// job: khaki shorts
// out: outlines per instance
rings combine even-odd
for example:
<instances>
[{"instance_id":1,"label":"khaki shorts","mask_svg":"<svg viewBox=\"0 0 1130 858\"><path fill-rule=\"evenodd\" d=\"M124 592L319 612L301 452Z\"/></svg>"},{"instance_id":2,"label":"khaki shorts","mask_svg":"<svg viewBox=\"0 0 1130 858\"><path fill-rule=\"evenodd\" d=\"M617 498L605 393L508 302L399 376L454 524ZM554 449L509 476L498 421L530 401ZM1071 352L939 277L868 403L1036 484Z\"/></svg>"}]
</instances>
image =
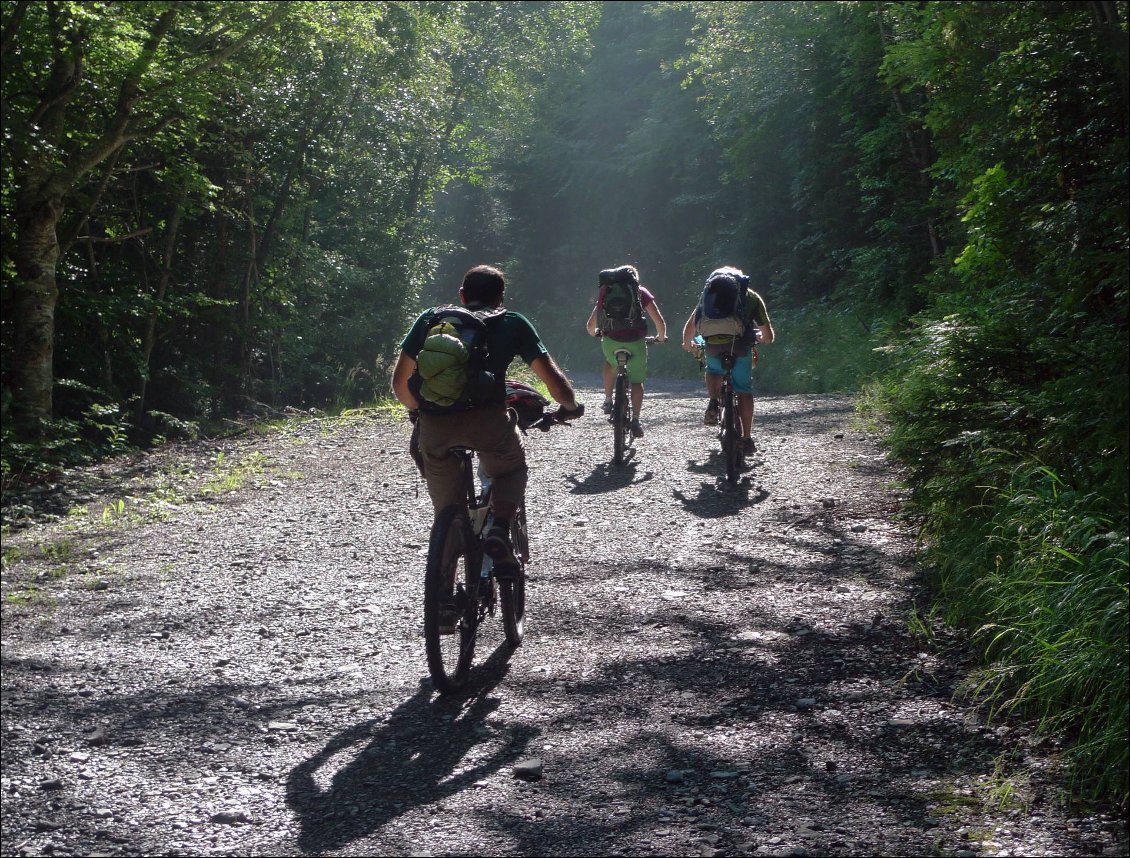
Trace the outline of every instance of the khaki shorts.
<instances>
[{"instance_id":1,"label":"khaki shorts","mask_svg":"<svg viewBox=\"0 0 1130 858\"><path fill-rule=\"evenodd\" d=\"M492 506L519 506L523 502L528 476L528 471L519 431L510 421L505 407L497 406L441 415L421 413L418 422L419 432L418 441L428 492L437 513L450 504L466 502L461 461L448 453L452 447L467 447L476 451L484 471L493 481Z\"/></svg>"}]
</instances>

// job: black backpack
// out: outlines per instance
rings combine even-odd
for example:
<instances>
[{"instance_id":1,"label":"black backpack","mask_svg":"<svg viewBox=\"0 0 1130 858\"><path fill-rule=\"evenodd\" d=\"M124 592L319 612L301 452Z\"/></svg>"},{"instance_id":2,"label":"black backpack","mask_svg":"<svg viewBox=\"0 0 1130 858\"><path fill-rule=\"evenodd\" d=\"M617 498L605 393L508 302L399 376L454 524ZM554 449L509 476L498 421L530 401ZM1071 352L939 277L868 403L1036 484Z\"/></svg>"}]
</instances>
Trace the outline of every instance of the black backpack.
<instances>
[{"instance_id":1,"label":"black backpack","mask_svg":"<svg viewBox=\"0 0 1130 858\"><path fill-rule=\"evenodd\" d=\"M409 380L409 387L419 403L421 410L430 413L450 413L505 402L504 380L485 368L489 350L489 331L486 321L503 314L503 309L470 310L459 306L436 307L427 323L427 336L417 356L417 366Z\"/></svg>"},{"instance_id":2,"label":"black backpack","mask_svg":"<svg viewBox=\"0 0 1130 858\"><path fill-rule=\"evenodd\" d=\"M607 269L599 272L599 284L606 289L599 320L600 329L605 333L621 330L635 330L645 327L643 306L638 279L634 268L630 266L622 266L615 269Z\"/></svg>"},{"instance_id":3,"label":"black backpack","mask_svg":"<svg viewBox=\"0 0 1130 858\"><path fill-rule=\"evenodd\" d=\"M746 299L749 277L733 269L720 269L712 273L707 279L698 307L697 332L709 341L743 336L747 329L748 312Z\"/></svg>"}]
</instances>

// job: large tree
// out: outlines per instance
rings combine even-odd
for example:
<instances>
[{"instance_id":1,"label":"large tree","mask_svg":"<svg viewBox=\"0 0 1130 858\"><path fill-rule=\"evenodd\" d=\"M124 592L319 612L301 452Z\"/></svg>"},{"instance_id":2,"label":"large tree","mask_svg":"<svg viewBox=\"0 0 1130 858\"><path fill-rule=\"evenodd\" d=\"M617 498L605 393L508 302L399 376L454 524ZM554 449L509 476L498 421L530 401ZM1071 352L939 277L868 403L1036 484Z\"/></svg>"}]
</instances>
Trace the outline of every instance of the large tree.
<instances>
[{"instance_id":1,"label":"large tree","mask_svg":"<svg viewBox=\"0 0 1130 858\"><path fill-rule=\"evenodd\" d=\"M54 378L55 314L59 291L56 269L60 250L59 223L72 210L75 191L131 143L151 138L183 117L185 109L203 109L199 94L215 81L228 59L269 30L290 11L287 3L200 3L152 2L95 4L49 0L6 4L2 44L4 68L5 185L12 187L11 198L5 195L5 214L15 221L14 274L8 306L14 338L14 366L4 368L12 394L11 415L20 433L35 438L51 419Z\"/></svg>"}]
</instances>

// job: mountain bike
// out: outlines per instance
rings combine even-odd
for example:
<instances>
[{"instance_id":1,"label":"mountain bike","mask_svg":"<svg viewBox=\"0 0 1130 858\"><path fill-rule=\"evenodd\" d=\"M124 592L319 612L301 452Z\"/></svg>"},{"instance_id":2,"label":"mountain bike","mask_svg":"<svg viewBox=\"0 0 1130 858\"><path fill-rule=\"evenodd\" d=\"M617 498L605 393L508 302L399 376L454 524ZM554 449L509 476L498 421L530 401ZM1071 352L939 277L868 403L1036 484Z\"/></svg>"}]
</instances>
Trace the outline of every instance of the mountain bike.
<instances>
[{"instance_id":1,"label":"mountain bike","mask_svg":"<svg viewBox=\"0 0 1130 858\"><path fill-rule=\"evenodd\" d=\"M734 354L726 352L718 356L723 371L720 379L718 401L719 407L718 436L721 446L726 469L726 479L731 484L737 483L740 472L745 468L745 457L742 440L738 398L734 388L733 379ZM707 365L705 340L700 336L696 336L693 341L695 347L694 354L698 361L701 370L705 370ZM758 359L758 353L755 346L751 348L751 365L756 366Z\"/></svg>"},{"instance_id":2,"label":"mountain bike","mask_svg":"<svg viewBox=\"0 0 1130 858\"><path fill-rule=\"evenodd\" d=\"M511 521L511 542L519 568L496 571L493 560L483 551L483 541L493 522L490 510L491 480L480 470L477 486L475 452L467 447L454 447L450 451L462 464L465 502L447 506L435 518L430 537L424 587L424 627L427 664L435 686L441 694L459 690L466 683L471 667L480 626L489 617L500 613L506 641L512 647L520 646L524 635L526 565L529 559L528 533L524 506L519 507ZM552 425L567 422L559 410L544 416L522 429L537 428L547 432ZM452 595L454 595L455 623L454 633L445 627ZM583 407L577 412L569 412L568 419L581 416Z\"/></svg>"},{"instance_id":3,"label":"mountain bike","mask_svg":"<svg viewBox=\"0 0 1130 858\"><path fill-rule=\"evenodd\" d=\"M631 425L631 405L630 384L628 376L627 363L633 353L628 349L617 349L614 353L617 363L616 373L613 388L612 409L608 420L612 424L614 445L613 452L613 464L617 466L623 465L627 451L632 446ZM657 336L648 336L643 338L646 344L653 344L657 342Z\"/></svg>"}]
</instances>

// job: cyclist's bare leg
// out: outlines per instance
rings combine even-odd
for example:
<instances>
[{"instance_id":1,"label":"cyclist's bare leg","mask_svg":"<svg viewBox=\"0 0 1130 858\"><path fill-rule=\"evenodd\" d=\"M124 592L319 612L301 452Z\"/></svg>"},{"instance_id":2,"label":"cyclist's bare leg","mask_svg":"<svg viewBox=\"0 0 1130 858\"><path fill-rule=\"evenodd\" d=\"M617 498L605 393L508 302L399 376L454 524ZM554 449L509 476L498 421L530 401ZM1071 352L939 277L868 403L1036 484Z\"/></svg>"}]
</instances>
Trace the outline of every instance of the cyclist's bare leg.
<instances>
[{"instance_id":1,"label":"cyclist's bare leg","mask_svg":"<svg viewBox=\"0 0 1130 858\"><path fill-rule=\"evenodd\" d=\"M750 438L752 430L752 422L754 411L754 402L752 394L738 393L738 399L739 405L738 409L743 438Z\"/></svg>"},{"instance_id":2,"label":"cyclist's bare leg","mask_svg":"<svg viewBox=\"0 0 1130 858\"><path fill-rule=\"evenodd\" d=\"M608 402L612 400L612 391L615 374L615 370L611 364L605 361L603 365L603 377L605 401Z\"/></svg>"},{"instance_id":3,"label":"cyclist's bare leg","mask_svg":"<svg viewBox=\"0 0 1130 858\"><path fill-rule=\"evenodd\" d=\"M633 414L633 419L639 420L644 394L644 387L643 383L631 383L631 399Z\"/></svg>"},{"instance_id":4,"label":"cyclist's bare leg","mask_svg":"<svg viewBox=\"0 0 1130 858\"><path fill-rule=\"evenodd\" d=\"M705 373L705 382L708 394L711 399L717 400L720 396L720 392L722 376L711 373Z\"/></svg>"}]
</instances>

